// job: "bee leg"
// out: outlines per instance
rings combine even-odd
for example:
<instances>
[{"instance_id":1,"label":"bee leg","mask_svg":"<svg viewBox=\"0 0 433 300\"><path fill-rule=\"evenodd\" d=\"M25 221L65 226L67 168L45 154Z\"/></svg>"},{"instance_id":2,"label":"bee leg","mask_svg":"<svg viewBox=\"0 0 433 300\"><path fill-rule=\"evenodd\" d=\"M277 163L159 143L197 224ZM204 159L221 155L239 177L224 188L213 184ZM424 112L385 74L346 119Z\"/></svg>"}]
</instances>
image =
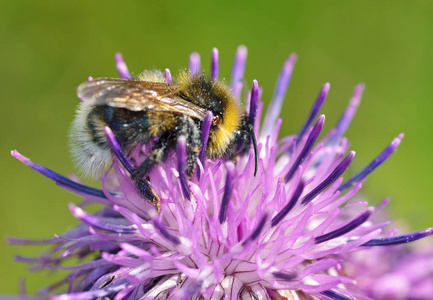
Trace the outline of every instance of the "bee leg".
<instances>
[{"instance_id":1,"label":"bee leg","mask_svg":"<svg viewBox=\"0 0 433 300\"><path fill-rule=\"evenodd\" d=\"M159 197L153 189L150 184L146 179L137 179L139 180L135 180L135 185L139 193L149 202L155 206L158 212L160 211L160 199Z\"/></svg>"},{"instance_id":2,"label":"bee leg","mask_svg":"<svg viewBox=\"0 0 433 300\"><path fill-rule=\"evenodd\" d=\"M143 161L141 165L132 172L131 177L135 182L147 175L154 166L163 161L167 158L170 148L168 144L167 139L163 136L156 141L149 156Z\"/></svg>"},{"instance_id":3,"label":"bee leg","mask_svg":"<svg viewBox=\"0 0 433 300\"><path fill-rule=\"evenodd\" d=\"M192 118L184 116L181 123L182 125L180 132L180 135L184 135L186 138L186 175L190 178L192 178L196 168L197 163L197 159L202 146L201 143L201 132L200 127L196 124Z\"/></svg>"}]
</instances>

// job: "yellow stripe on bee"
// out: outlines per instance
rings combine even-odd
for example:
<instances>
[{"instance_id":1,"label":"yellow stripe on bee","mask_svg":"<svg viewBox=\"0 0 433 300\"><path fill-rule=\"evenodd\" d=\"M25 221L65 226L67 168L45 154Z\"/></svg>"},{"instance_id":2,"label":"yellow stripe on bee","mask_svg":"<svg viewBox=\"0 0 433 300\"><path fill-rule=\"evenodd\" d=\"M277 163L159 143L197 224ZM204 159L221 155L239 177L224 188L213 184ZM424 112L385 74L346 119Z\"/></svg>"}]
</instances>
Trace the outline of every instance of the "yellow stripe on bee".
<instances>
[{"instance_id":1,"label":"yellow stripe on bee","mask_svg":"<svg viewBox=\"0 0 433 300\"><path fill-rule=\"evenodd\" d=\"M241 114L241 108L234 98L231 95L225 99L225 104L224 113L222 117L222 123L218 125L213 134L212 139L212 146L208 150L210 151L209 155L210 157L221 156L225 154L229 145L233 140L235 132L240 126ZM216 83L217 85L221 83Z\"/></svg>"}]
</instances>

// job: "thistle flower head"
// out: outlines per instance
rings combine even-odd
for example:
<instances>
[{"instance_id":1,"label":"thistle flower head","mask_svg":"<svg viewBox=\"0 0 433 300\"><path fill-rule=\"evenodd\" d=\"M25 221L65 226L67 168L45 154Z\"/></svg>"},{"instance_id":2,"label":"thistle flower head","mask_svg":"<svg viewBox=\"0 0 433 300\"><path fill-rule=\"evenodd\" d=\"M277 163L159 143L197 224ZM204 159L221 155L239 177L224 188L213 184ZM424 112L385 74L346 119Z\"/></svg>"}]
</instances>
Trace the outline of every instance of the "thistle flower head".
<instances>
[{"instance_id":1,"label":"thistle flower head","mask_svg":"<svg viewBox=\"0 0 433 300\"><path fill-rule=\"evenodd\" d=\"M244 71L247 52L245 47L239 47L235 57L231 81L232 92L239 101L244 100L258 143L258 170L255 176L255 155L253 149L244 155L240 155L233 161L204 159L212 115L210 111L202 125L202 151L198 157L196 174L191 178L186 177L186 138L180 137L173 155L150 172L148 178L153 189L161 198L159 214L155 207L142 199L129 175L149 150L148 144L126 157L109 127L105 132L115 158L110 170L102 179L102 191L73 181L31 161L14 150L12 155L35 170L52 179L60 186L84 197L84 202L79 206L69 204L70 212L83 223L72 230L41 243L53 244L58 255L52 253L35 258L17 258L45 268L70 270L69 275L62 281L42 290L37 296L53 299L93 299L105 297L119 299L282 299L350 299L362 297L363 291L357 288L355 276L348 276L345 269L347 255L363 250L368 252L371 247L410 242L431 234L432 228L402 236L381 233L387 222L375 223L370 220L389 200L385 200L377 207L370 207L367 202L353 200L366 177L395 151L404 135L399 135L368 165L352 177L343 179L343 174L355 157L344 134L359 104L364 87L357 85L346 110L331 131L319 139L325 120L325 115L318 115L330 88L329 82L323 85L309 115L297 134L279 139L279 130L282 124L279 114L296 60L296 55L292 54L284 64L268 109L264 114L260 87L255 79L248 93L242 97ZM219 76L218 52L215 48L212 52L210 76L215 79ZM190 58L189 68L193 75L201 72L200 56L195 52ZM119 53L115 62L122 78L132 77ZM63 265L71 257L83 258L97 255L95 259L76 265ZM95 214L88 213L82 208L91 203L100 203L104 207ZM172 82L171 71L165 70L166 82ZM66 286L62 292L52 292L60 285ZM14 243L29 243L24 240L10 239Z\"/></svg>"}]
</instances>

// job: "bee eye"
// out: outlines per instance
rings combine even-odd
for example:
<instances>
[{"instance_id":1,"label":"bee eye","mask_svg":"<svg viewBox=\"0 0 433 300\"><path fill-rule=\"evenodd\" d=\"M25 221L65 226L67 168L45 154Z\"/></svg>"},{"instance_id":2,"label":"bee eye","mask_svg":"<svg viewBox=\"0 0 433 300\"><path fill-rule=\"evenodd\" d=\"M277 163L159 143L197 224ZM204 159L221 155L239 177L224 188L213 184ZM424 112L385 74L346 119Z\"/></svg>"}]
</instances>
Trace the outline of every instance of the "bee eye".
<instances>
[{"instance_id":1,"label":"bee eye","mask_svg":"<svg viewBox=\"0 0 433 300\"><path fill-rule=\"evenodd\" d=\"M220 124L221 120L221 117L217 115L215 115L212 122L212 126L216 126L216 125Z\"/></svg>"}]
</instances>

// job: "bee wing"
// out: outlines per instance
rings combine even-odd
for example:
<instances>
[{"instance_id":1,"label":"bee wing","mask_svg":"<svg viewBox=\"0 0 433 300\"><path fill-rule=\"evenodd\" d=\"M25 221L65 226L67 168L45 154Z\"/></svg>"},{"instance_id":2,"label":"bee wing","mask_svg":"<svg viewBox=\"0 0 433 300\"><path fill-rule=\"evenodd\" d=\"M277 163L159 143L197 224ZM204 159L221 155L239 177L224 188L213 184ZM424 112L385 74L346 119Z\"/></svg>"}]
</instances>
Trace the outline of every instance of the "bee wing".
<instances>
[{"instance_id":1,"label":"bee wing","mask_svg":"<svg viewBox=\"0 0 433 300\"><path fill-rule=\"evenodd\" d=\"M104 78L100 78L92 81L85 82L79 85L77 89L77 96L82 99L93 102L96 105L107 105L113 107L124 108L133 111L142 111L147 110L165 112L170 112L174 114L180 114L189 116L197 119L204 120L207 110L183 99L177 96L180 86L164 83L143 81L137 80Z\"/></svg>"}]
</instances>

